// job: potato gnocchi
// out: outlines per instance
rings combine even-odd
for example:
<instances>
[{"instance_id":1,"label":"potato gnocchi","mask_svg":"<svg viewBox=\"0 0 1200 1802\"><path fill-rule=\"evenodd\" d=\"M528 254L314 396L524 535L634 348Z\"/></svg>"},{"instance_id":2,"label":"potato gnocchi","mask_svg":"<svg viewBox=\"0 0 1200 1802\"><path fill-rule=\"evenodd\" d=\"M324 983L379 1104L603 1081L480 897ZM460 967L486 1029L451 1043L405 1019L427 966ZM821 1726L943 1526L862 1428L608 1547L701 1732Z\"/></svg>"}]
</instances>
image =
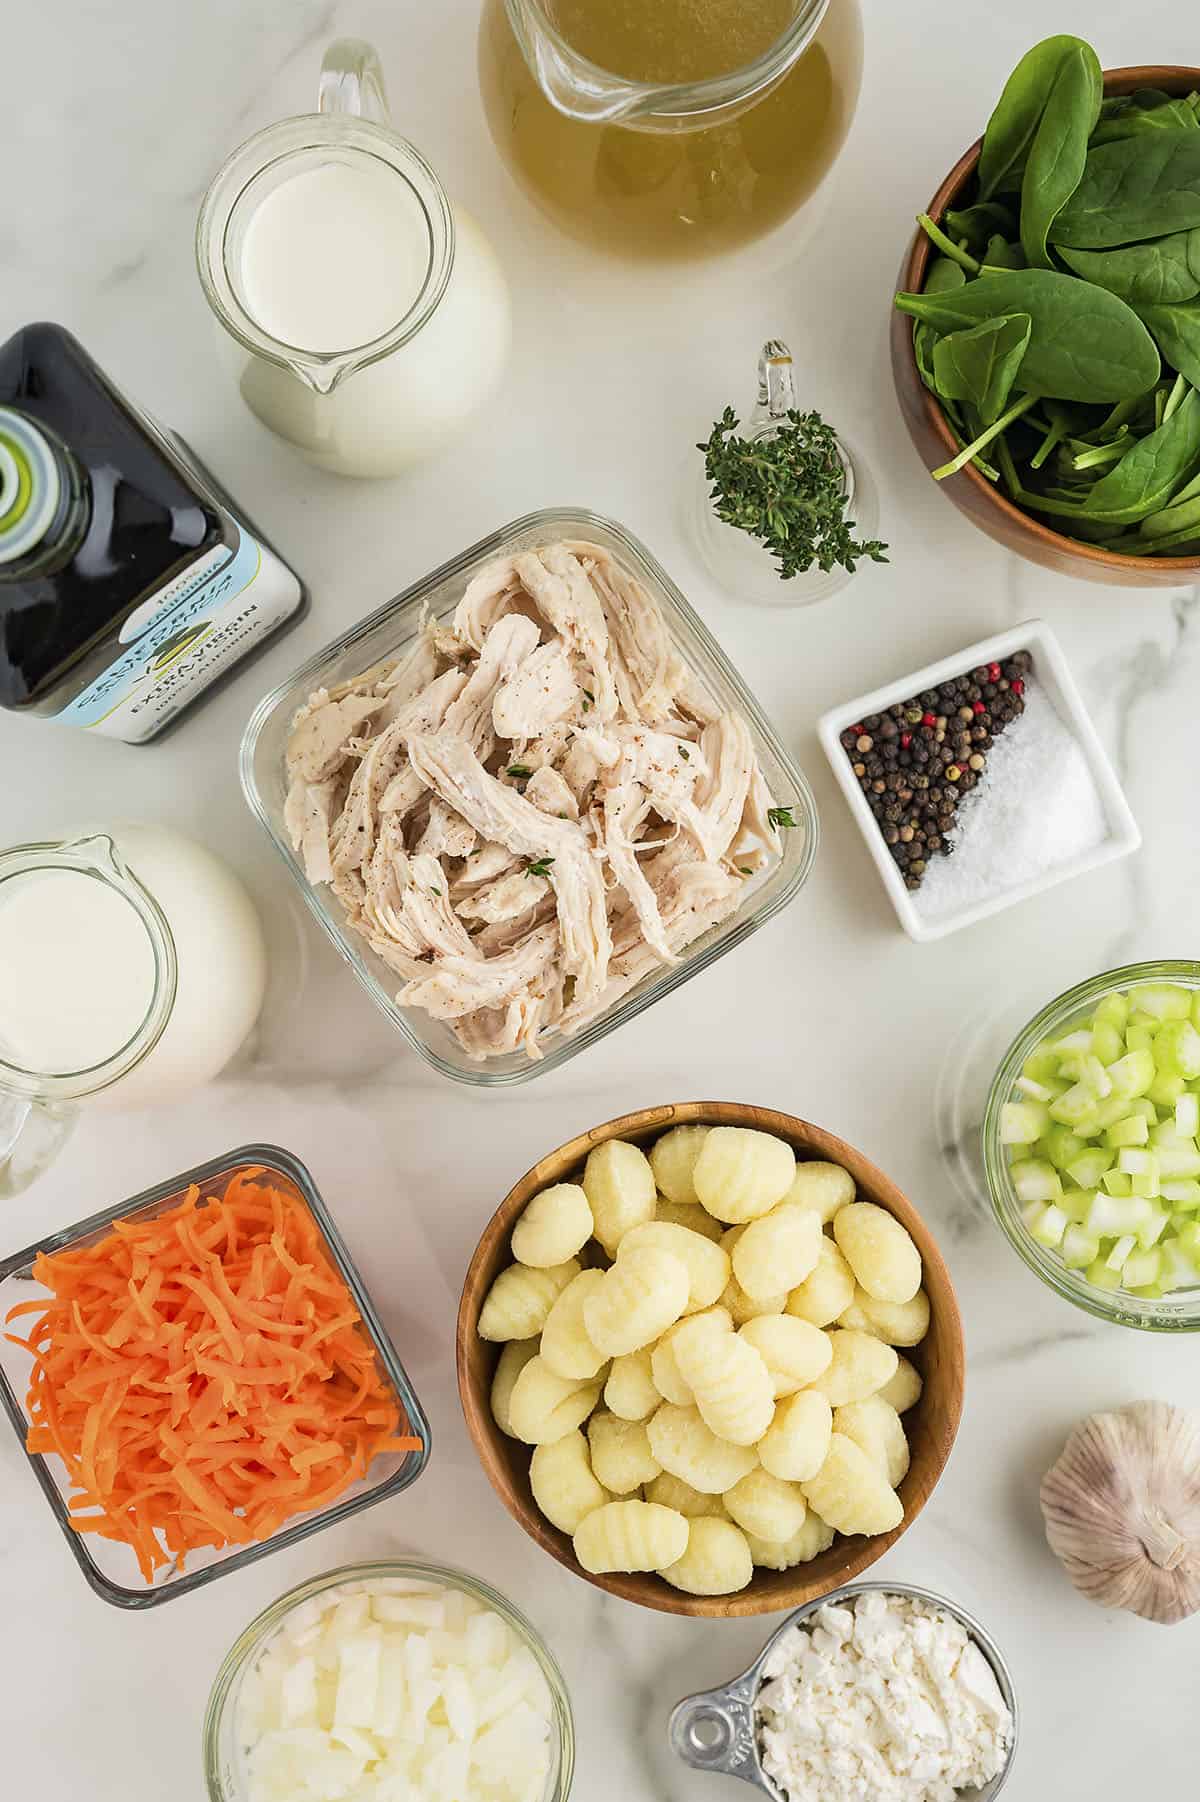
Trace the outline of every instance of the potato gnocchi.
<instances>
[{"instance_id":1,"label":"potato gnocchi","mask_svg":"<svg viewBox=\"0 0 1200 1802\"><path fill-rule=\"evenodd\" d=\"M684 1557L689 1541L689 1522L674 1510L638 1500L607 1502L590 1513L580 1523L573 1537L576 1556L583 1569L593 1574L615 1572L662 1571Z\"/></svg>"},{"instance_id":2,"label":"potato gnocchi","mask_svg":"<svg viewBox=\"0 0 1200 1802\"><path fill-rule=\"evenodd\" d=\"M672 1586L699 1597L732 1594L749 1584L756 1566L782 1572L826 1552L837 1534L890 1533L903 1519L902 1485L911 1455L902 1415L921 1399L921 1372L898 1349L919 1346L931 1321L919 1250L902 1224L884 1208L858 1198L851 1173L828 1161L801 1161L783 1139L749 1128L690 1126L673 1127L648 1148L613 1139L594 1147L580 1173L535 1195L512 1231L513 1263L496 1278L480 1311L478 1333L498 1346L490 1403L499 1430L529 1445L533 1501L554 1527L572 1537L578 1562L589 1573L656 1571Z\"/></svg>"},{"instance_id":3,"label":"potato gnocchi","mask_svg":"<svg viewBox=\"0 0 1200 1802\"><path fill-rule=\"evenodd\" d=\"M591 1210L584 1190L579 1185L563 1183L543 1191L529 1203L513 1230L511 1245L514 1258L521 1264L543 1269L561 1265L577 1255L593 1235L594 1227Z\"/></svg>"}]
</instances>

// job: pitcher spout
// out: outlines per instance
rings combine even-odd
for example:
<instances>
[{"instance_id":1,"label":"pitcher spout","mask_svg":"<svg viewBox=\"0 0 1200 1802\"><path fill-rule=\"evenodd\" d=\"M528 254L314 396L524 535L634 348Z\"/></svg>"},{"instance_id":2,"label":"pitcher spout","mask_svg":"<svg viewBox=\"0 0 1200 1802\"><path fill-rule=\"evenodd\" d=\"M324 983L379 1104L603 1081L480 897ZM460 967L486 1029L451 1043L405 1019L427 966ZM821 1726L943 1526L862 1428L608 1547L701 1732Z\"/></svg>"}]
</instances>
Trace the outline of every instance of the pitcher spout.
<instances>
[{"instance_id":1,"label":"pitcher spout","mask_svg":"<svg viewBox=\"0 0 1200 1802\"><path fill-rule=\"evenodd\" d=\"M614 122L631 117L647 108L647 88L609 74L577 55L555 30L538 0L505 0L512 27L526 58L547 99L558 111L573 119L595 123Z\"/></svg>"}]
</instances>

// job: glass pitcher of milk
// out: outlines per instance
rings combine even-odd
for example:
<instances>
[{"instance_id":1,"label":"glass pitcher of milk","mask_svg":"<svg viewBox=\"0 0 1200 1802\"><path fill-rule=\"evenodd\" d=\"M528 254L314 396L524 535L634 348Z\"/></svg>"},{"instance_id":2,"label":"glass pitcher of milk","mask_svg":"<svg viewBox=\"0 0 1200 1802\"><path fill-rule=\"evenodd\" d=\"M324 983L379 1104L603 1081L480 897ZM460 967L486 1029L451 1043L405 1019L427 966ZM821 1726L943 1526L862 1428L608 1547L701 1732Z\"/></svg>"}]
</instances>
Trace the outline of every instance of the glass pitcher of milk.
<instances>
[{"instance_id":1,"label":"glass pitcher of milk","mask_svg":"<svg viewBox=\"0 0 1200 1802\"><path fill-rule=\"evenodd\" d=\"M245 1040L263 1005L267 966L263 932L251 899L234 873L206 848L167 828L130 824L76 838L23 845L0 853L0 1197L25 1189L55 1158L73 1128L81 1103L127 1107L176 1099L217 1075Z\"/></svg>"},{"instance_id":2,"label":"glass pitcher of milk","mask_svg":"<svg viewBox=\"0 0 1200 1802\"><path fill-rule=\"evenodd\" d=\"M438 451L485 401L503 372L510 340L510 303L503 273L479 227L448 196L423 156L389 127L381 65L370 45L346 38L331 45L322 64L317 113L288 119L261 131L235 150L215 177L202 203L196 238L200 278L245 401L260 419L313 463L337 473L356 476L392 475Z\"/></svg>"}]
</instances>

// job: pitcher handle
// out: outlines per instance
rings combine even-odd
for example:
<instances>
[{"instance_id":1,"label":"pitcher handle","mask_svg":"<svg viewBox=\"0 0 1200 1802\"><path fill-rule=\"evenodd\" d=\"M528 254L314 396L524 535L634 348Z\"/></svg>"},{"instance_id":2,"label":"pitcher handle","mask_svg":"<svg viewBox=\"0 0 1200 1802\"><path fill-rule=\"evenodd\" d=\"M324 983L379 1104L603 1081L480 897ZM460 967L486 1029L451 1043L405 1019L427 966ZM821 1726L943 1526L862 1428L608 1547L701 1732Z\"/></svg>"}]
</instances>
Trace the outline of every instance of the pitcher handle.
<instances>
[{"instance_id":1,"label":"pitcher handle","mask_svg":"<svg viewBox=\"0 0 1200 1802\"><path fill-rule=\"evenodd\" d=\"M0 1199L7 1199L20 1193L38 1178L57 1158L74 1128L80 1109L72 1102L42 1102L0 1090Z\"/></svg>"},{"instance_id":2,"label":"pitcher handle","mask_svg":"<svg viewBox=\"0 0 1200 1802\"><path fill-rule=\"evenodd\" d=\"M359 38L340 38L329 45L323 58L318 91L318 112L328 114L342 113L356 116L384 125L390 123L382 65L377 52L371 44Z\"/></svg>"}]
</instances>

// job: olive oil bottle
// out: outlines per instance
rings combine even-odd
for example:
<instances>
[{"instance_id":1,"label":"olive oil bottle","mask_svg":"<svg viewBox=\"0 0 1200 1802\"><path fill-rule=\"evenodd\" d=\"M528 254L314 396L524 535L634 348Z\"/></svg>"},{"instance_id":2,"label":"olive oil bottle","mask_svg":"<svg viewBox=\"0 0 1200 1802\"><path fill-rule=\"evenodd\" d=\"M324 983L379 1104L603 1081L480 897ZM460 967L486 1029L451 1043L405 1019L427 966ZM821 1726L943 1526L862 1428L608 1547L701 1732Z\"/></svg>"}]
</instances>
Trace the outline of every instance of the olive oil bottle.
<instances>
[{"instance_id":1,"label":"olive oil bottle","mask_svg":"<svg viewBox=\"0 0 1200 1802\"><path fill-rule=\"evenodd\" d=\"M250 531L190 449L122 396L70 333L54 324L34 324L0 344L0 708L57 718L102 735L140 744L154 737L217 680L300 614L306 595L297 577Z\"/></svg>"}]
</instances>

